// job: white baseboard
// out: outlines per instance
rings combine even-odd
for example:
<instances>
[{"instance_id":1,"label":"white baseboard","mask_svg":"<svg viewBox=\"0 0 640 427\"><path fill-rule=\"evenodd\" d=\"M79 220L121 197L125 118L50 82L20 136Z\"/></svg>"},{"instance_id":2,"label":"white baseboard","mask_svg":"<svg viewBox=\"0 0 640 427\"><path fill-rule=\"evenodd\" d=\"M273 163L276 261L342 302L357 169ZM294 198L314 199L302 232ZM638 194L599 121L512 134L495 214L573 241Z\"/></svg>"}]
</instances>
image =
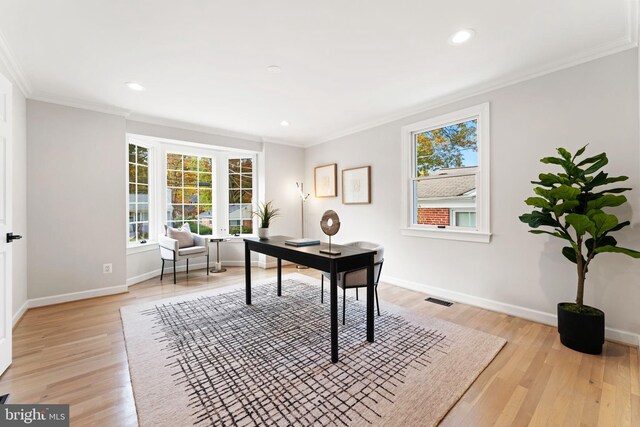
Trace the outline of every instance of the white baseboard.
<instances>
[{"instance_id":1,"label":"white baseboard","mask_svg":"<svg viewBox=\"0 0 640 427\"><path fill-rule=\"evenodd\" d=\"M128 286L124 285L116 286L101 288L78 292L69 293L45 297L30 299L28 301L28 308L32 308L68 302L85 299L122 293L128 292Z\"/></svg>"},{"instance_id":2,"label":"white baseboard","mask_svg":"<svg viewBox=\"0 0 640 427\"><path fill-rule=\"evenodd\" d=\"M16 325L22 317L26 312L29 307L29 300L26 300L23 304L17 311L18 312L14 313L12 322L12 326L15 327Z\"/></svg>"},{"instance_id":3,"label":"white baseboard","mask_svg":"<svg viewBox=\"0 0 640 427\"><path fill-rule=\"evenodd\" d=\"M502 313L553 326L557 326L557 315L550 313L488 299L432 286L420 283L383 275L379 278L382 282L441 298ZM615 328L605 327L605 335L606 339L634 346L640 346L640 335L631 332L619 330Z\"/></svg>"}]
</instances>

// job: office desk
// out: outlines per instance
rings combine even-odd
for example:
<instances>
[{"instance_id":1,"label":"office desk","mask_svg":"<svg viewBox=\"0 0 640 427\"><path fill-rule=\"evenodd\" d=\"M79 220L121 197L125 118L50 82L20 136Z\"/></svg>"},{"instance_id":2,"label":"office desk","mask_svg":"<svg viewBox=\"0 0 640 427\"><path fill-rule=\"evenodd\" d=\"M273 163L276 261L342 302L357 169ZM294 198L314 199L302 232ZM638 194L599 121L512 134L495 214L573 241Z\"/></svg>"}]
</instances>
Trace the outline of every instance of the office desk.
<instances>
[{"instance_id":1,"label":"office desk","mask_svg":"<svg viewBox=\"0 0 640 427\"><path fill-rule=\"evenodd\" d=\"M299 247L286 245L285 241L293 237L279 236L274 236L264 240L256 238L245 238L245 282L246 304L251 305L251 251L257 252L277 258L277 295L281 297L282 291L281 277L282 259L330 273L330 314L331 344L331 359L334 363L338 361L338 306L337 277L339 273L361 268L367 268L366 335L368 342L374 342L374 257L376 251L366 250L348 246L332 245L332 249L341 251L341 255L329 255L320 253L319 249L328 249L328 244Z\"/></svg>"}]
</instances>

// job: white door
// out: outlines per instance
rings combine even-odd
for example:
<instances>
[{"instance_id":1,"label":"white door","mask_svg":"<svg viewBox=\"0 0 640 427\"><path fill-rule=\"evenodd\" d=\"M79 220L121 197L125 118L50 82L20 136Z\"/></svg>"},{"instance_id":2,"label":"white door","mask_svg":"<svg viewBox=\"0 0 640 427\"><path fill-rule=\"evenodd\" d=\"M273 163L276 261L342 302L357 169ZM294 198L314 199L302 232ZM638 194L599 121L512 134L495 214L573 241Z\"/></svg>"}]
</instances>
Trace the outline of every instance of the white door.
<instances>
[{"instance_id":1,"label":"white door","mask_svg":"<svg viewBox=\"0 0 640 427\"><path fill-rule=\"evenodd\" d=\"M11 127L12 121L12 88L10 82L0 74L0 375L4 372L11 363L12 358L12 256L11 243L6 240L7 233L11 232L11 216L12 208L11 187L12 131Z\"/></svg>"}]
</instances>

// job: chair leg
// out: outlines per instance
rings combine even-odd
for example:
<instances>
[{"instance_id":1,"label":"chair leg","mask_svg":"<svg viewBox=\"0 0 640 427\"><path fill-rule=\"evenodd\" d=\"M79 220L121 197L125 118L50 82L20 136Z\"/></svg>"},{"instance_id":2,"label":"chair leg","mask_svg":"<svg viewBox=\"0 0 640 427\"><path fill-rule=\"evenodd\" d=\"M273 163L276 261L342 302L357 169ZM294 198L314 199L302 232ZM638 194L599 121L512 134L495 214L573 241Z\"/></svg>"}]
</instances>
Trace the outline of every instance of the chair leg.
<instances>
[{"instance_id":1,"label":"chair leg","mask_svg":"<svg viewBox=\"0 0 640 427\"><path fill-rule=\"evenodd\" d=\"M189 259L187 259L186 262L186 275L188 275L189 269Z\"/></svg>"},{"instance_id":2,"label":"chair leg","mask_svg":"<svg viewBox=\"0 0 640 427\"><path fill-rule=\"evenodd\" d=\"M324 275L322 275L321 278L321 302L323 305L323 293L324 295L323 288L324 281L323 278L324 280Z\"/></svg>"},{"instance_id":3,"label":"chair leg","mask_svg":"<svg viewBox=\"0 0 640 427\"><path fill-rule=\"evenodd\" d=\"M174 284L176 284L176 262L174 258L173 263L173 272L174 280Z\"/></svg>"},{"instance_id":4,"label":"chair leg","mask_svg":"<svg viewBox=\"0 0 640 427\"><path fill-rule=\"evenodd\" d=\"M358 293L358 288L356 288L356 300L359 300Z\"/></svg>"},{"instance_id":5,"label":"chair leg","mask_svg":"<svg viewBox=\"0 0 640 427\"><path fill-rule=\"evenodd\" d=\"M346 288L347 287L343 288L343 325L345 325L346 313Z\"/></svg>"},{"instance_id":6,"label":"chair leg","mask_svg":"<svg viewBox=\"0 0 640 427\"><path fill-rule=\"evenodd\" d=\"M207 272L207 276L209 276L209 255L207 252L207 268L206 266Z\"/></svg>"},{"instance_id":7,"label":"chair leg","mask_svg":"<svg viewBox=\"0 0 640 427\"><path fill-rule=\"evenodd\" d=\"M165 261L163 258L162 261L161 276L161 282L163 278L164 267L165 265Z\"/></svg>"},{"instance_id":8,"label":"chair leg","mask_svg":"<svg viewBox=\"0 0 640 427\"><path fill-rule=\"evenodd\" d=\"M375 291L375 295L377 308L378 316L380 316L379 300L377 290L377 284L374 289Z\"/></svg>"}]
</instances>

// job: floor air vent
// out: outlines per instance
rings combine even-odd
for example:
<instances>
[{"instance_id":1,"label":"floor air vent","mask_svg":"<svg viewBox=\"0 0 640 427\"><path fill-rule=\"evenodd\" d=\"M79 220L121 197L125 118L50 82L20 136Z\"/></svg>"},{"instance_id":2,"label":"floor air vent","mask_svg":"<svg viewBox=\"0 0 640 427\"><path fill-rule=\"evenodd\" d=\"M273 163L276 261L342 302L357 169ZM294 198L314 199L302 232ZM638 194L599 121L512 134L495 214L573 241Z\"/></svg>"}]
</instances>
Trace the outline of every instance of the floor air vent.
<instances>
[{"instance_id":1,"label":"floor air vent","mask_svg":"<svg viewBox=\"0 0 640 427\"><path fill-rule=\"evenodd\" d=\"M454 304L451 302L435 298L430 297L426 299L426 301L437 304L449 307L450 306Z\"/></svg>"}]
</instances>

